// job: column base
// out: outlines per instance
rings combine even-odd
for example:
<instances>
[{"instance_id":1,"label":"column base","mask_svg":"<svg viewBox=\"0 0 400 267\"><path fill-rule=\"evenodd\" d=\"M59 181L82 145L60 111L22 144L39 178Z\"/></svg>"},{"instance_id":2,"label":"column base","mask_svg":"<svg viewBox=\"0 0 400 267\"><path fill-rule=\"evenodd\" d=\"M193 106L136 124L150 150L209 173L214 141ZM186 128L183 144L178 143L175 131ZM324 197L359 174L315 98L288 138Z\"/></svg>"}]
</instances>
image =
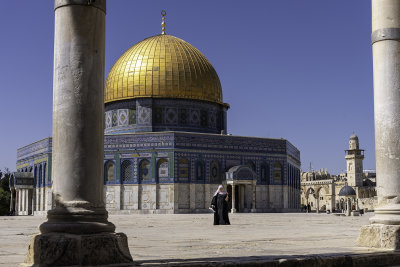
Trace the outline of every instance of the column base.
<instances>
[{"instance_id":1,"label":"column base","mask_svg":"<svg viewBox=\"0 0 400 267\"><path fill-rule=\"evenodd\" d=\"M371 224L370 225L362 226L360 231L360 235L356 242L357 246L366 247L379 248L396 250L400 250L400 225Z\"/></svg>"},{"instance_id":2,"label":"column base","mask_svg":"<svg viewBox=\"0 0 400 267\"><path fill-rule=\"evenodd\" d=\"M25 261L25 266L89 266L130 263L133 261L128 248L127 236L122 233L102 233L82 235L59 233L46 233L33 236L30 242L27 255Z\"/></svg>"},{"instance_id":3,"label":"column base","mask_svg":"<svg viewBox=\"0 0 400 267\"><path fill-rule=\"evenodd\" d=\"M237 210L233 208L231 209L231 213L237 213Z\"/></svg>"}]
</instances>

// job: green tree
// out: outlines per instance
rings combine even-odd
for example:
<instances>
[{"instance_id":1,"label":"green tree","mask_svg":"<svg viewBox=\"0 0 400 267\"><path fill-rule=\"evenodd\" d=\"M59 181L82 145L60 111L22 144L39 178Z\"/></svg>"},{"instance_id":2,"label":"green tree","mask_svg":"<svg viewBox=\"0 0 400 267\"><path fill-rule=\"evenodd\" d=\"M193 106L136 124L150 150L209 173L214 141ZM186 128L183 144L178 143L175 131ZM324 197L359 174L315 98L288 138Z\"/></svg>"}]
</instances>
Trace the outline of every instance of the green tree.
<instances>
[{"instance_id":1,"label":"green tree","mask_svg":"<svg viewBox=\"0 0 400 267\"><path fill-rule=\"evenodd\" d=\"M9 179L12 174L11 174L7 168L6 167L4 171L0 171L0 216L8 215L9 214L10 200L10 196L11 194L9 186Z\"/></svg>"}]
</instances>

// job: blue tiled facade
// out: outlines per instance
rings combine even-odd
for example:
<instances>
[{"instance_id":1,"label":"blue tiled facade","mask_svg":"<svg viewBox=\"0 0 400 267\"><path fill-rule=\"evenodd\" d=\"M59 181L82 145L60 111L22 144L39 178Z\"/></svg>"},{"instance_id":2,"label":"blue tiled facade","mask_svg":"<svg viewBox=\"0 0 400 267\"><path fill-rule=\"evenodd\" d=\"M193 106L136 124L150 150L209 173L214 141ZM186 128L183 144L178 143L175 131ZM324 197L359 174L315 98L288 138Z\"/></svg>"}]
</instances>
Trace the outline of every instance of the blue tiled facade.
<instances>
[{"instance_id":1,"label":"blue tiled facade","mask_svg":"<svg viewBox=\"0 0 400 267\"><path fill-rule=\"evenodd\" d=\"M214 133L218 134L226 132L226 112L229 106L226 104L220 104L203 101L186 99L138 98L109 103L105 104L105 133L108 134L146 132L173 131L197 132L206 133Z\"/></svg>"},{"instance_id":2,"label":"blue tiled facade","mask_svg":"<svg viewBox=\"0 0 400 267\"><path fill-rule=\"evenodd\" d=\"M300 153L289 141L282 139L257 138L226 135L179 132L156 132L154 133L144 133L109 135L105 135L104 152L104 184L176 183L219 184L225 179L224 174L230 168L237 165L249 165L257 175L257 184L270 185L288 185L299 188L300 174ZM51 186L51 137L43 140L22 148L18 150L17 170L21 172L34 172L35 182L36 187ZM139 166L146 160L149 164L149 179L142 179ZM167 175L159 176L159 162L164 162L167 167ZM123 161L125 168L131 167L130 178L126 179L127 171L124 171L125 180L121 175ZM107 168L111 163L114 167L112 179L108 179ZM217 168L217 176L213 175L213 163ZM179 173L179 169L187 169L187 175ZM201 169L200 174L196 173L197 168ZM185 162L183 168L179 162ZM275 166L280 164L280 170ZM280 171L280 176L274 175Z\"/></svg>"},{"instance_id":3,"label":"blue tiled facade","mask_svg":"<svg viewBox=\"0 0 400 267\"><path fill-rule=\"evenodd\" d=\"M21 148L17 150L17 172L33 172L34 176L34 187L46 187L51 186L51 162L52 156L51 152L52 148L52 138L45 138L45 139L38 141L27 146Z\"/></svg>"}]
</instances>

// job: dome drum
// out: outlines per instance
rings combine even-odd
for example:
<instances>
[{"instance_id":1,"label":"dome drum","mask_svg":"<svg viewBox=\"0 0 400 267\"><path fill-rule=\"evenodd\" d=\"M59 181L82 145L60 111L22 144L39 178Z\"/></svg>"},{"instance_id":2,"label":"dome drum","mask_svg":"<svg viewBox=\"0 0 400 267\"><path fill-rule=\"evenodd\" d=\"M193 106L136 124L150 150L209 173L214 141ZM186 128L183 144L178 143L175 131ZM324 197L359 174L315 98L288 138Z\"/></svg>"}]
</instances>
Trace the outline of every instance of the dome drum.
<instances>
[{"instance_id":1,"label":"dome drum","mask_svg":"<svg viewBox=\"0 0 400 267\"><path fill-rule=\"evenodd\" d=\"M141 98L125 100L106 104L105 109L105 134L131 133L138 132L178 131L210 133L219 134L222 132L226 133L226 115L227 106L225 105L204 101L184 99Z\"/></svg>"}]
</instances>

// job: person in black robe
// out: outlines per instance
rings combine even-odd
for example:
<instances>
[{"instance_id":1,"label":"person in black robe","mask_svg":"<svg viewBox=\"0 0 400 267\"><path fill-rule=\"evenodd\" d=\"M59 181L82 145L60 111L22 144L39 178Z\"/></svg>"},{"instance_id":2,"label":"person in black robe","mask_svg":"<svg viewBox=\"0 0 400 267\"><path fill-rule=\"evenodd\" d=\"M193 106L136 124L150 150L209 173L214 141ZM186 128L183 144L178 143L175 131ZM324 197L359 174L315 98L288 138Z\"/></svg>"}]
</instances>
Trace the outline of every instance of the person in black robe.
<instances>
[{"instance_id":1,"label":"person in black robe","mask_svg":"<svg viewBox=\"0 0 400 267\"><path fill-rule=\"evenodd\" d=\"M229 216L228 217L229 206L228 208L229 198L228 193L225 191L222 185L220 185L215 193L211 202L211 206L214 211L214 225L230 225Z\"/></svg>"}]
</instances>

